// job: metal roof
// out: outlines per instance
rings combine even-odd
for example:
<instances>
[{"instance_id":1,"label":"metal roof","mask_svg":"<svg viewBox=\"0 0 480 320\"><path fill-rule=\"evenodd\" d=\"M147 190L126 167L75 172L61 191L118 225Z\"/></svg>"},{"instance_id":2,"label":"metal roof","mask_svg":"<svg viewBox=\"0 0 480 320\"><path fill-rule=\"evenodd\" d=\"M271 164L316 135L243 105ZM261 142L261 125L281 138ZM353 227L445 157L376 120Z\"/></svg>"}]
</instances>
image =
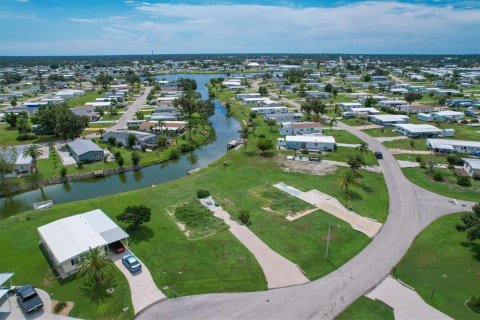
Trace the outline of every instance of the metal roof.
<instances>
[{"instance_id":1,"label":"metal roof","mask_svg":"<svg viewBox=\"0 0 480 320\"><path fill-rule=\"evenodd\" d=\"M395 124L395 126L406 130L413 133L440 133L443 131L442 130L434 126L426 124Z\"/></svg>"},{"instance_id":2,"label":"metal roof","mask_svg":"<svg viewBox=\"0 0 480 320\"><path fill-rule=\"evenodd\" d=\"M12 277L13 277L14 273L0 273L0 286L4 284L6 282Z\"/></svg>"},{"instance_id":3,"label":"metal roof","mask_svg":"<svg viewBox=\"0 0 480 320\"><path fill-rule=\"evenodd\" d=\"M85 154L85 153L93 151L96 152L103 152L103 150L96 144L92 141L87 139L78 139L68 143L69 148L76 154L79 155Z\"/></svg>"}]
</instances>

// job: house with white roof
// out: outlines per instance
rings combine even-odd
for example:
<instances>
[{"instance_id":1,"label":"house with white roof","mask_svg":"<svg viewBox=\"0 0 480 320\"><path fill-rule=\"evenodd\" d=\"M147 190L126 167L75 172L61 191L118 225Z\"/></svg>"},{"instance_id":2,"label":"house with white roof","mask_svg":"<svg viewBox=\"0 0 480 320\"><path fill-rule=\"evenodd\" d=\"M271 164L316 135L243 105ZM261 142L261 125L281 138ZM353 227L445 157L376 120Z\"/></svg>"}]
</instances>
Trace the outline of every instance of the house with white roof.
<instances>
[{"instance_id":1,"label":"house with white roof","mask_svg":"<svg viewBox=\"0 0 480 320\"><path fill-rule=\"evenodd\" d=\"M276 113L274 114L266 114L265 116L265 120L267 121L271 119L273 119L276 123L287 122L299 122L301 121L303 117L303 113Z\"/></svg>"},{"instance_id":2,"label":"house with white roof","mask_svg":"<svg viewBox=\"0 0 480 320\"><path fill-rule=\"evenodd\" d=\"M282 135L298 135L318 133L322 133L323 129L322 125L320 123L314 122L300 122L296 123L288 122L283 122L282 121L281 126L279 129L279 133Z\"/></svg>"},{"instance_id":3,"label":"house with white roof","mask_svg":"<svg viewBox=\"0 0 480 320\"><path fill-rule=\"evenodd\" d=\"M425 124L412 124L406 123L408 124L395 124L395 131L400 133L408 137L413 138L435 138L443 134L443 130L431 125Z\"/></svg>"},{"instance_id":4,"label":"house with white roof","mask_svg":"<svg viewBox=\"0 0 480 320\"><path fill-rule=\"evenodd\" d=\"M276 106L272 107L265 107L251 108L251 111L257 114L264 114L262 115L269 114L286 113L288 112L288 108L284 106Z\"/></svg>"},{"instance_id":5,"label":"house with white roof","mask_svg":"<svg viewBox=\"0 0 480 320\"><path fill-rule=\"evenodd\" d=\"M293 136L289 135L284 138L278 138L277 146L284 149L291 150L301 150L303 149L316 152L327 151L333 151L335 147L336 142L333 136L319 135L301 135Z\"/></svg>"},{"instance_id":6,"label":"house with white roof","mask_svg":"<svg viewBox=\"0 0 480 320\"><path fill-rule=\"evenodd\" d=\"M464 161L464 169L470 176L479 175L480 175L480 159L464 158L461 159Z\"/></svg>"},{"instance_id":7,"label":"house with white roof","mask_svg":"<svg viewBox=\"0 0 480 320\"><path fill-rule=\"evenodd\" d=\"M55 270L61 278L65 278L70 275L78 271L78 266L89 250L98 248L103 252L108 252L108 245L115 242L127 239L129 237L127 233L115 223L100 209L95 210L60 219L42 226L37 229L40 236L42 246L53 265Z\"/></svg>"},{"instance_id":8,"label":"house with white roof","mask_svg":"<svg viewBox=\"0 0 480 320\"><path fill-rule=\"evenodd\" d=\"M343 103L338 103L339 108L343 109L341 110L346 110L352 108L361 108L362 106L362 104L357 102L341 102Z\"/></svg>"},{"instance_id":9,"label":"house with white roof","mask_svg":"<svg viewBox=\"0 0 480 320\"><path fill-rule=\"evenodd\" d=\"M434 121L439 121L443 122L450 121L460 121L464 119L465 115L463 112L454 111L448 110L444 110L446 111L440 111L434 112L432 113Z\"/></svg>"},{"instance_id":10,"label":"house with white roof","mask_svg":"<svg viewBox=\"0 0 480 320\"><path fill-rule=\"evenodd\" d=\"M437 153L447 154L456 153L462 153L471 154L476 156L480 156L480 141L451 140L447 139L427 139L426 143L427 147Z\"/></svg>"},{"instance_id":11,"label":"house with white roof","mask_svg":"<svg viewBox=\"0 0 480 320\"><path fill-rule=\"evenodd\" d=\"M408 123L409 121L409 117L404 115L384 114L386 115L370 115L368 118L369 121L375 124L377 124L383 126L392 126L396 124Z\"/></svg>"}]
</instances>

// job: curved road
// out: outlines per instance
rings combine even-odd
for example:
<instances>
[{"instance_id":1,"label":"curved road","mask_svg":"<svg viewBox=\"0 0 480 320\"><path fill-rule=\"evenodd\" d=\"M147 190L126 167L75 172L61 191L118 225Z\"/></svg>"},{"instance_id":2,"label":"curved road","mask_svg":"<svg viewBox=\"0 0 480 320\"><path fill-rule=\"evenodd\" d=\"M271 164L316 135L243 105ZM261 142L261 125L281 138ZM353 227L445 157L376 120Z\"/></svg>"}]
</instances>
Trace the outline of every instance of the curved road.
<instances>
[{"instance_id":1,"label":"curved road","mask_svg":"<svg viewBox=\"0 0 480 320\"><path fill-rule=\"evenodd\" d=\"M311 319L332 319L360 296L380 282L400 260L404 255L417 234L435 219L447 214L471 209L472 202L458 201L429 192L413 184L406 179L391 152L375 139L355 128L339 123L338 126L350 132L369 144L372 151L382 151L384 159L379 161L389 193L389 216L382 229L367 247L351 260L333 272L322 278L307 284L261 292L213 294L190 296L167 300L152 306L138 315L138 319Z\"/></svg>"}]
</instances>

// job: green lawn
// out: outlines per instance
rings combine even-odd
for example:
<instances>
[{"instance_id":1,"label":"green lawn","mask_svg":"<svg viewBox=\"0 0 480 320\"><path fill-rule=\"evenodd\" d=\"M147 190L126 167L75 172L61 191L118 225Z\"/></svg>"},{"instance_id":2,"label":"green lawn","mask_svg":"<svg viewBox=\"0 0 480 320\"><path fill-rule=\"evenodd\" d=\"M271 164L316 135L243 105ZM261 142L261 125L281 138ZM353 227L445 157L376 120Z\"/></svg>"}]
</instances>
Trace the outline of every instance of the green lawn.
<instances>
[{"instance_id":1,"label":"green lawn","mask_svg":"<svg viewBox=\"0 0 480 320\"><path fill-rule=\"evenodd\" d=\"M338 146L337 151L331 152L323 152L320 156L322 159L336 161L346 162L348 161L348 157L354 153L355 152L354 148L344 147L339 147ZM368 153L364 154L364 156L367 165L378 165L378 161L371 150Z\"/></svg>"},{"instance_id":2,"label":"green lawn","mask_svg":"<svg viewBox=\"0 0 480 320\"><path fill-rule=\"evenodd\" d=\"M394 318L393 310L390 307L379 300L373 300L364 296L362 296L355 301L351 305L335 318L335 320L372 320L376 319L387 320L393 320Z\"/></svg>"},{"instance_id":3,"label":"green lawn","mask_svg":"<svg viewBox=\"0 0 480 320\"><path fill-rule=\"evenodd\" d=\"M465 302L473 295L478 295L480 291L478 284L480 283L480 242L468 243L464 234L456 231L455 226L459 221L461 214L457 213L443 217L434 222L421 233L417 237L405 256L396 267L395 275L404 282L413 287L426 302L455 319L480 319L480 314L472 312L465 306Z\"/></svg>"},{"instance_id":4,"label":"green lawn","mask_svg":"<svg viewBox=\"0 0 480 320\"><path fill-rule=\"evenodd\" d=\"M424 151L428 150L426 144L426 139L405 139L401 140L383 142L383 144L388 148L398 149L405 150L420 150ZM413 143L414 147L412 149L411 143Z\"/></svg>"},{"instance_id":5,"label":"green lawn","mask_svg":"<svg viewBox=\"0 0 480 320\"><path fill-rule=\"evenodd\" d=\"M362 118L351 118L347 119L340 119L339 121L348 125L353 126L357 126L370 125L371 123L367 121Z\"/></svg>"},{"instance_id":6,"label":"green lawn","mask_svg":"<svg viewBox=\"0 0 480 320\"><path fill-rule=\"evenodd\" d=\"M311 205L272 186L264 186L260 186L255 188L250 189L249 193L260 200L262 204L262 208L269 208L276 213L279 213L283 217L284 217L290 214L294 214L300 211L308 209L313 208Z\"/></svg>"},{"instance_id":7,"label":"green lawn","mask_svg":"<svg viewBox=\"0 0 480 320\"><path fill-rule=\"evenodd\" d=\"M105 92L101 91L89 91L91 92L86 92L85 95L69 99L67 102L68 106L71 107L82 106L86 104L84 103L91 102L95 102L96 98L100 98L103 94Z\"/></svg>"},{"instance_id":8,"label":"green lawn","mask_svg":"<svg viewBox=\"0 0 480 320\"><path fill-rule=\"evenodd\" d=\"M197 200L193 200L189 202L180 204L173 208L175 219L185 225L189 239L196 239L216 233L220 231L228 229L227 225L220 219L214 216L211 211L204 206Z\"/></svg>"},{"instance_id":9,"label":"green lawn","mask_svg":"<svg viewBox=\"0 0 480 320\"><path fill-rule=\"evenodd\" d=\"M418 168L403 168L402 170L407 178L414 183L426 189L436 193L450 197L466 200L477 201L480 199L480 181L478 181L471 179L472 186L468 187L458 186L456 178L449 169L436 169L444 173L445 182L435 181L428 175L424 169Z\"/></svg>"},{"instance_id":10,"label":"green lawn","mask_svg":"<svg viewBox=\"0 0 480 320\"><path fill-rule=\"evenodd\" d=\"M394 128L390 127L385 127L387 128L381 128L369 129L361 130L364 132L369 135L373 137L389 137L402 136L399 133L394 131Z\"/></svg>"},{"instance_id":11,"label":"green lawn","mask_svg":"<svg viewBox=\"0 0 480 320\"><path fill-rule=\"evenodd\" d=\"M0 123L0 146L22 145L27 144L47 142L57 140L58 138L51 136L35 136L35 139L29 140L22 140L24 141L17 140L18 134L18 130L15 128L10 128L8 124L4 123Z\"/></svg>"},{"instance_id":12,"label":"green lawn","mask_svg":"<svg viewBox=\"0 0 480 320\"><path fill-rule=\"evenodd\" d=\"M397 154L393 156L398 160L417 162L417 157L420 157L425 161L433 160L435 163L442 164L448 164L447 157L447 156L431 154L426 155L408 154Z\"/></svg>"},{"instance_id":13,"label":"green lawn","mask_svg":"<svg viewBox=\"0 0 480 320\"><path fill-rule=\"evenodd\" d=\"M343 130L332 130L326 129L322 132L326 135L332 135L337 143L359 144L363 141L362 140L347 131Z\"/></svg>"}]
</instances>

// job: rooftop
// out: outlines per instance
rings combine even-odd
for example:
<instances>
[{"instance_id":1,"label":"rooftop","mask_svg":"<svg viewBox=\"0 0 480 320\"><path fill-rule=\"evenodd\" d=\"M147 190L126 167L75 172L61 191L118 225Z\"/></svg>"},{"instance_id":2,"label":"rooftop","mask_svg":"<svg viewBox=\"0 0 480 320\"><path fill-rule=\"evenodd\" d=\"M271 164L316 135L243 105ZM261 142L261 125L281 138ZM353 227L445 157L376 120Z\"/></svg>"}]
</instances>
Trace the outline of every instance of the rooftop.
<instances>
[{"instance_id":1,"label":"rooftop","mask_svg":"<svg viewBox=\"0 0 480 320\"><path fill-rule=\"evenodd\" d=\"M102 152L103 150L96 144L92 141L87 139L78 139L68 143L69 148L78 155L93 151L96 152Z\"/></svg>"}]
</instances>

